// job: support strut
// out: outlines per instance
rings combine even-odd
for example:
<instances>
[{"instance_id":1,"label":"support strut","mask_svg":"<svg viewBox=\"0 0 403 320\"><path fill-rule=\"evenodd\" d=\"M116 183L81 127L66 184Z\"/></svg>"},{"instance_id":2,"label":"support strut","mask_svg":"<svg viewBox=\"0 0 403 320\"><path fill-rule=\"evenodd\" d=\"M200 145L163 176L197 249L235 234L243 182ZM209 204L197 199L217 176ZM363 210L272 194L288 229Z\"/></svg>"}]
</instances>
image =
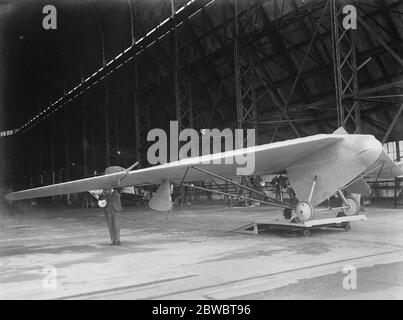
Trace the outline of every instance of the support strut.
<instances>
[{"instance_id":1,"label":"support strut","mask_svg":"<svg viewBox=\"0 0 403 320\"><path fill-rule=\"evenodd\" d=\"M268 196L264 193L251 188L240 184L233 181L229 179L225 178L213 173L197 167L193 166L190 167L201 172L229 183L238 187L249 191L262 196L266 199L270 200L271 202L275 203L284 207L284 202L278 200L274 198ZM295 209L295 206L293 206L289 204L288 203L286 207L291 209Z\"/></svg>"},{"instance_id":2,"label":"support strut","mask_svg":"<svg viewBox=\"0 0 403 320\"><path fill-rule=\"evenodd\" d=\"M182 185L187 187L203 191L212 192L210 193L215 193L231 197L246 200L258 202L270 205L281 207L286 207L286 204L281 205L279 204L269 202L257 199L255 199L239 195L237 195L225 192L214 190L209 189L192 185L184 183L182 183Z\"/></svg>"},{"instance_id":3,"label":"support strut","mask_svg":"<svg viewBox=\"0 0 403 320\"><path fill-rule=\"evenodd\" d=\"M257 202L284 208L295 209L295 206L292 205L267 196L265 193L258 191L243 185L237 183L229 179L223 177L216 174L200 168L193 166L189 166L186 170L184 175L181 181L180 185L212 193L215 193L231 197L243 199ZM242 189L247 190L256 194L261 195L264 199L268 199L270 201L265 201L263 200L246 197L225 192L221 191L212 190L207 188L199 187L183 183L190 168L197 170L205 174L221 180L238 187Z\"/></svg>"}]
</instances>

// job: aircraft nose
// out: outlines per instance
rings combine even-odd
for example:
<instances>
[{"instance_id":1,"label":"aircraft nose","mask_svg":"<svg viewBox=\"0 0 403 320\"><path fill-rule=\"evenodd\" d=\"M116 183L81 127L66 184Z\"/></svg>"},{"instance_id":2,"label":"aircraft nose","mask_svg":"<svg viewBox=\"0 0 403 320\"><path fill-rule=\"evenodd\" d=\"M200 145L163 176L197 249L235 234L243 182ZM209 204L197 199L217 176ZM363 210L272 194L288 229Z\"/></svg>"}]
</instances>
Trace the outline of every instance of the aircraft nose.
<instances>
[{"instance_id":1,"label":"aircraft nose","mask_svg":"<svg viewBox=\"0 0 403 320\"><path fill-rule=\"evenodd\" d=\"M361 141L360 146L361 151L360 151L358 157L359 155L360 160L364 165L369 167L371 165L378 160L383 150L381 142L376 139L375 137L369 136L363 141Z\"/></svg>"}]
</instances>

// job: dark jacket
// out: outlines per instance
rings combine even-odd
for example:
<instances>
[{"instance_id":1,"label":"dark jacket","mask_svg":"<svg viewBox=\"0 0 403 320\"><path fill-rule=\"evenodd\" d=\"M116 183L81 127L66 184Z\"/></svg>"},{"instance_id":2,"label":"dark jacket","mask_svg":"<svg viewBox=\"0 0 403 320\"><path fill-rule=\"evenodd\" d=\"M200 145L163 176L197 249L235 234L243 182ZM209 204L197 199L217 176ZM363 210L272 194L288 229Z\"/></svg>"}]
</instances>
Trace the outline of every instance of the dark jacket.
<instances>
[{"instance_id":1,"label":"dark jacket","mask_svg":"<svg viewBox=\"0 0 403 320\"><path fill-rule=\"evenodd\" d=\"M104 199L108 202L105 208L105 211L109 211L113 210L114 211L119 212L123 210L121 202L121 199L119 191L115 189L113 189L113 191L108 190L104 190L100 196L100 200Z\"/></svg>"}]
</instances>

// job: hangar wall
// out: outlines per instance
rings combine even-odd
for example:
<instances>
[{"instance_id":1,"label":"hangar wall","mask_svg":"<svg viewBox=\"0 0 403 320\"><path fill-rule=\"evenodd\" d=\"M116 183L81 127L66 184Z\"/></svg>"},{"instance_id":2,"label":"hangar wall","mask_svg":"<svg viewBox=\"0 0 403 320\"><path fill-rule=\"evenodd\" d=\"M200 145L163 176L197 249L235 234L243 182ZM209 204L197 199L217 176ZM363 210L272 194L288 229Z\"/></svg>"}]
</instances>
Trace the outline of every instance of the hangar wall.
<instances>
[{"instance_id":1,"label":"hangar wall","mask_svg":"<svg viewBox=\"0 0 403 320\"><path fill-rule=\"evenodd\" d=\"M44 2L23 1L9 11L7 35L11 49L21 52L8 60L16 67L15 75L8 74L9 86L14 86L6 101L9 106L3 129L20 128L20 132L12 136L0 138L5 161L1 164L5 187L16 189L63 181L102 173L105 167L112 164L128 166L138 160L147 165L144 155L147 149L146 135L149 129L157 127L167 128L168 120L178 120L181 127L257 128L259 144L318 133L330 133L341 125L351 132L372 133L384 142L403 139L402 69L403 1L372 1L355 3L359 18L357 30L345 30L342 26L344 1L331 0L249 1L236 0L216 1L129 1L105 1L74 2L60 1L58 5L60 28L51 35L26 23L21 26L14 20L24 9L26 21L40 21L36 11ZM22 66L15 66L19 58Z\"/></svg>"}]
</instances>

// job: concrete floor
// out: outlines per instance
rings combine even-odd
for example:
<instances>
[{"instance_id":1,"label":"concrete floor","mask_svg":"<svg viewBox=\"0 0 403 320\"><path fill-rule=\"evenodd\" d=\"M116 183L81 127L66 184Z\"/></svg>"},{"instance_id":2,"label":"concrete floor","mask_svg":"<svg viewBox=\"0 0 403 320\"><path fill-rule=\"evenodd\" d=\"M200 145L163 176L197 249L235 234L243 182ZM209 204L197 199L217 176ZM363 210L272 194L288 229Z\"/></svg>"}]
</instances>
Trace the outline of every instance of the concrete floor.
<instances>
[{"instance_id":1,"label":"concrete floor","mask_svg":"<svg viewBox=\"0 0 403 320\"><path fill-rule=\"evenodd\" d=\"M54 298L89 299L299 299L403 299L403 211L369 206L365 212L369 221L353 223L351 232L335 229L313 231L309 238L289 233L265 233L257 235L245 235L230 231L253 221L266 221L281 217L278 209L266 207L226 209L222 204L210 204L176 209L171 217L142 207L125 208L122 217L122 247L111 247L104 217L100 209L83 210L73 209L40 209L12 213L1 211L0 222L0 299L50 299ZM356 268L356 289L343 289L344 278L355 273L344 274L343 268ZM53 270L56 276L51 283L47 270Z\"/></svg>"}]
</instances>

